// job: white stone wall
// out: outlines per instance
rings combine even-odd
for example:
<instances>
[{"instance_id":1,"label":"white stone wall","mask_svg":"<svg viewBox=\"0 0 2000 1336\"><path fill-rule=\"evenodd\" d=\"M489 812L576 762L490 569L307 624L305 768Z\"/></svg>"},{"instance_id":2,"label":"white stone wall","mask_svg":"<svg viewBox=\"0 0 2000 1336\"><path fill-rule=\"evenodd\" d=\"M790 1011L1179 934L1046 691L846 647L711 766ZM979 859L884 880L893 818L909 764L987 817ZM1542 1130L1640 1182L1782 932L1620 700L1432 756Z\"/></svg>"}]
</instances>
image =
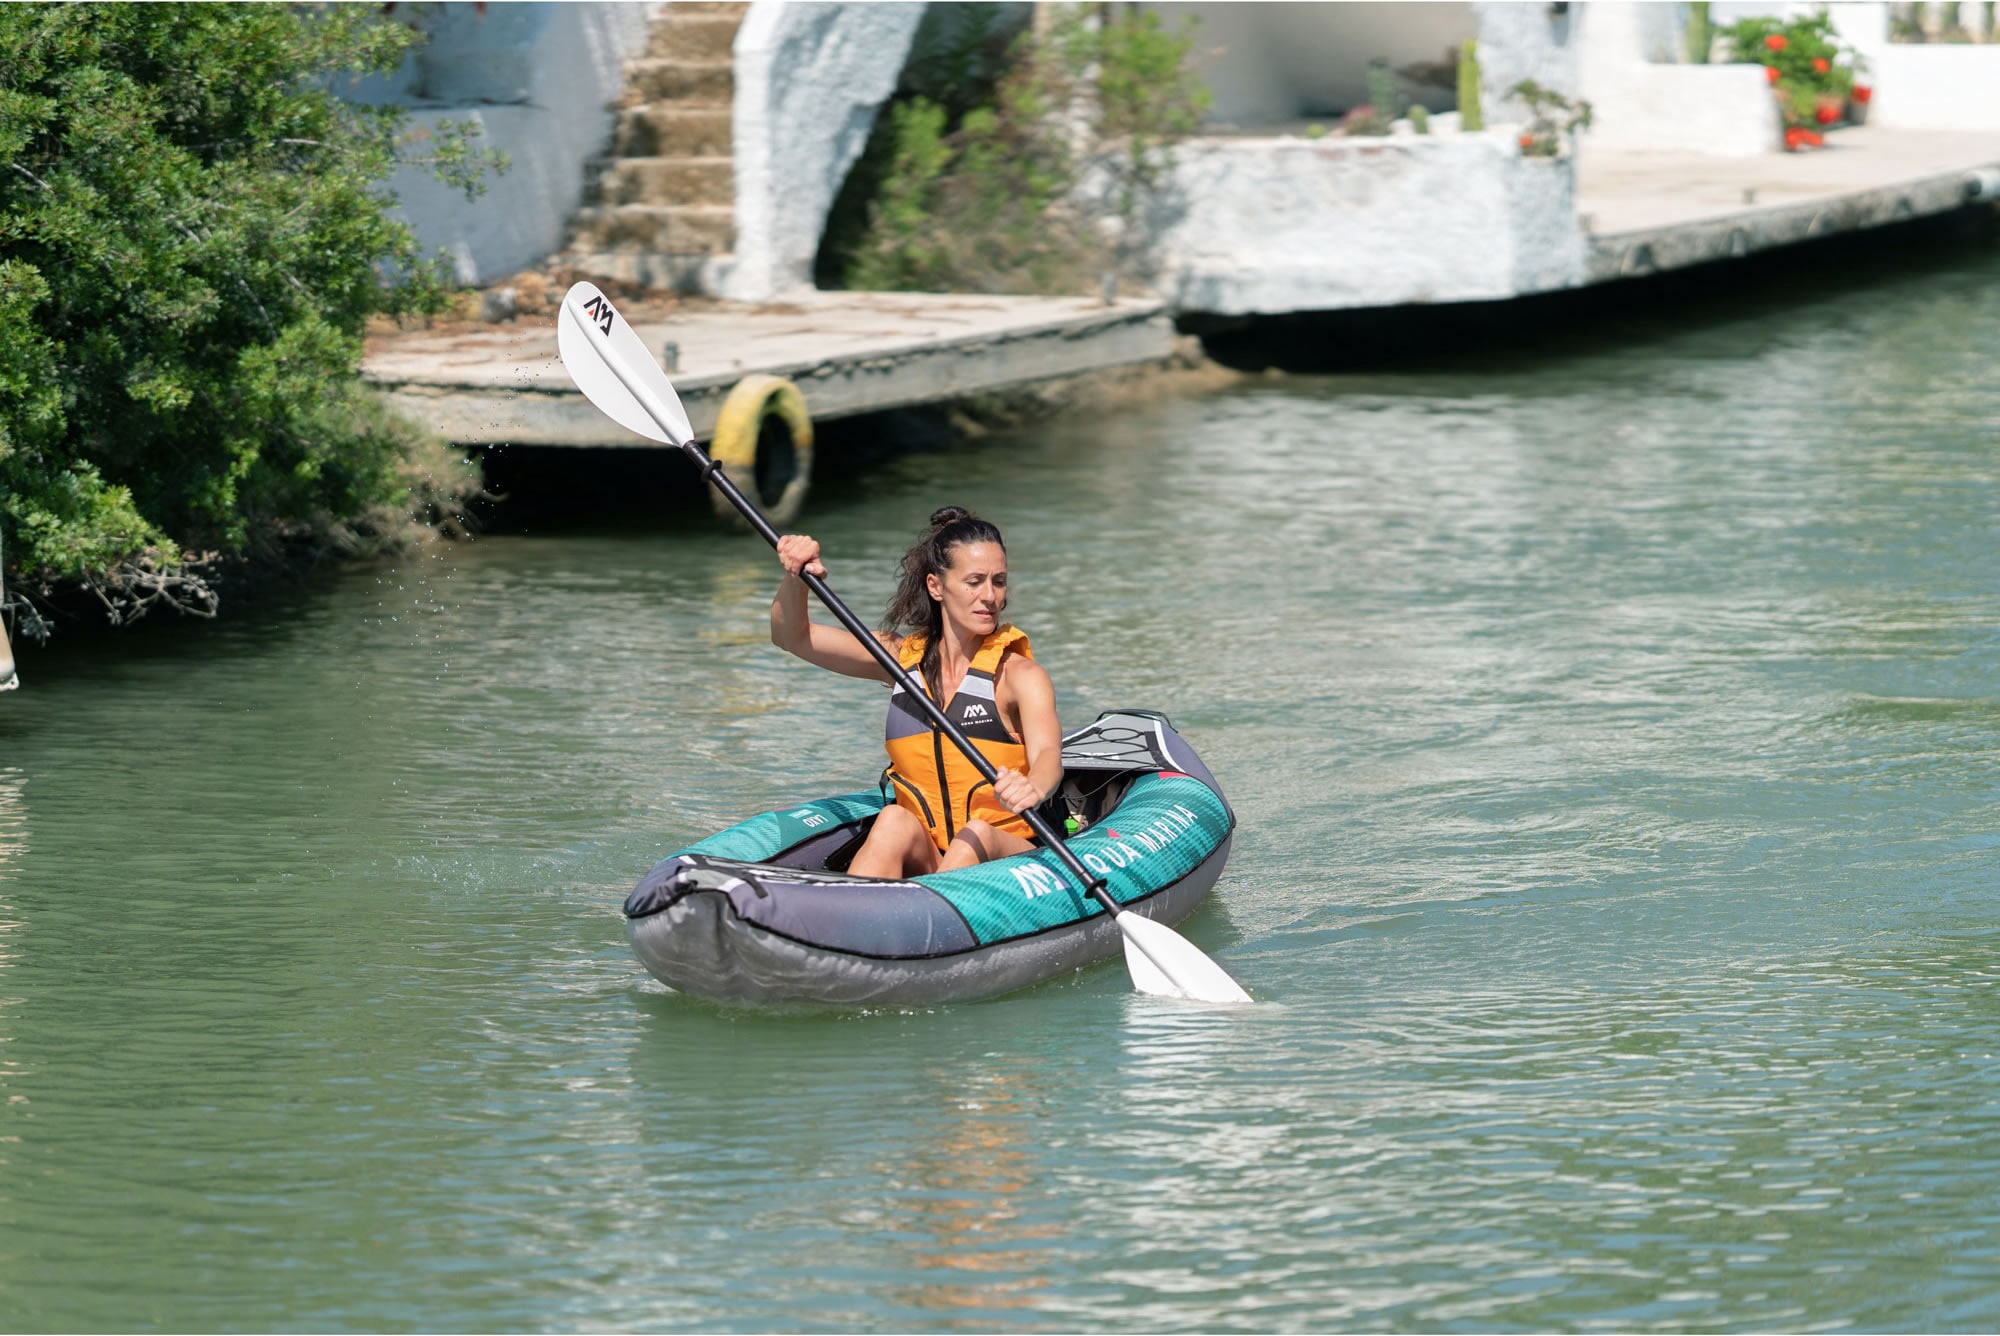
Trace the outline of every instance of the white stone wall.
<instances>
[{"instance_id":1,"label":"white stone wall","mask_svg":"<svg viewBox=\"0 0 2000 1336\"><path fill-rule=\"evenodd\" d=\"M760 300L812 285L812 266L833 200L865 146L878 109L894 90L926 7L921 3L835 3L818 0L757 0L750 8L736 38L733 128L737 239L735 261L724 285L724 295L741 300Z\"/></svg>"},{"instance_id":2,"label":"white stone wall","mask_svg":"<svg viewBox=\"0 0 2000 1336\"><path fill-rule=\"evenodd\" d=\"M1870 122L1889 128L1923 130L2000 131L2000 47L1965 45L1897 45L1888 47L1874 64L1875 101L1870 105Z\"/></svg>"},{"instance_id":3,"label":"white stone wall","mask_svg":"<svg viewBox=\"0 0 2000 1336\"><path fill-rule=\"evenodd\" d=\"M461 282L488 283L540 262L565 244L567 222L581 201L588 161L606 152L625 62L643 49L653 3L495 4L480 13L469 3L399 6L432 35L393 76L360 81L338 91L355 101L395 103L410 108L412 128L422 131L445 119L478 124L483 144L509 153L511 170L487 177L485 194L471 201L439 182L422 166L401 167L388 183L426 250L446 250ZM422 157L419 143L405 152Z\"/></svg>"},{"instance_id":4,"label":"white stone wall","mask_svg":"<svg viewBox=\"0 0 2000 1336\"><path fill-rule=\"evenodd\" d=\"M1517 0L1484 0L1473 6L1477 20L1483 109L1487 122L1523 119L1520 106L1507 97L1506 91L1522 80L1531 80L1566 96L1576 95L1579 85L1575 34L1578 4L1572 4L1565 13L1555 14L1543 3L1522 3Z\"/></svg>"},{"instance_id":5,"label":"white stone wall","mask_svg":"<svg viewBox=\"0 0 2000 1336\"><path fill-rule=\"evenodd\" d=\"M1889 128L1917 130L2000 131L2000 45L1893 44L1888 41L1888 6L1880 3L1835 4L1830 8L1841 36L1855 47L1869 67L1864 77L1875 93L1869 109L1870 123Z\"/></svg>"},{"instance_id":6,"label":"white stone wall","mask_svg":"<svg viewBox=\"0 0 2000 1336\"><path fill-rule=\"evenodd\" d=\"M1159 289L1178 309L1218 314L1245 314L1493 299L1579 284L1583 275L1583 244L1574 209L1573 164L1569 159L1523 159L1514 145L1515 129L1503 127L1486 133L1309 140L1301 138L1211 139L1180 146L1172 185L1149 220Z\"/></svg>"},{"instance_id":7,"label":"white stone wall","mask_svg":"<svg viewBox=\"0 0 2000 1336\"><path fill-rule=\"evenodd\" d=\"M1592 0L1577 7L1577 92L1593 104L1594 122L1588 133L1593 145L1632 150L1682 150L1736 158L1781 150L1781 118L1762 67L1750 64L1683 64L1678 22L1684 22L1684 5L1622 0Z\"/></svg>"}]
</instances>

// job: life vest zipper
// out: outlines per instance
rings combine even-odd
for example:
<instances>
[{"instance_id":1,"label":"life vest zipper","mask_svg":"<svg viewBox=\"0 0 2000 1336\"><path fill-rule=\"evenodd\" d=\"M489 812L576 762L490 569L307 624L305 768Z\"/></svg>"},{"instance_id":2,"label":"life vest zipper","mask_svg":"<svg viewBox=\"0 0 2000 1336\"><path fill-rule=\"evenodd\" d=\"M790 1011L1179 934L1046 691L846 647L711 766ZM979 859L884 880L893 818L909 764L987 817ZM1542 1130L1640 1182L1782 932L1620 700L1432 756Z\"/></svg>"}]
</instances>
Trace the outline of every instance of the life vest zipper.
<instances>
[{"instance_id":1,"label":"life vest zipper","mask_svg":"<svg viewBox=\"0 0 2000 1336\"><path fill-rule=\"evenodd\" d=\"M922 791L913 784L894 772L892 768L887 774L892 785L900 785L914 797L922 812L927 827L935 825L934 819Z\"/></svg>"},{"instance_id":2,"label":"life vest zipper","mask_svg":"<svg viewBox=\"0 0 2000 1336\"><path fill-rule=\"evenodd\" d=\"M935 758L948 844L955 835L955 829L952 818L952 809L943 748L943 735L941 729L933 728Z\"/></svg>"},{"instance_id":3,"label":"life vest zipper","mask_svg":"<svg viewBox=\"0 0 2000 1336\"><path fill-rule=\"evenodd\" d=\"M967 791L966 814L969 823L972 819L973 806L977 791L983 787L991 788L991 782L982 779Z\"/></svg>"}]
</instances>

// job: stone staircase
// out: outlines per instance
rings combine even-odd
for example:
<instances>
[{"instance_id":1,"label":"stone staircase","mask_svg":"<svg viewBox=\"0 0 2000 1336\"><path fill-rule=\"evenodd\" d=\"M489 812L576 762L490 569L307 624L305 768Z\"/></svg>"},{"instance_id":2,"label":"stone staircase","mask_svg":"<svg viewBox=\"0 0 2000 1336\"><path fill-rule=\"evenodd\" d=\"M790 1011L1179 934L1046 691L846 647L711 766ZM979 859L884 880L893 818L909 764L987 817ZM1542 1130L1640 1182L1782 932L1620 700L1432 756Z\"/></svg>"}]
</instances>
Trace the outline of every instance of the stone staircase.
<instances>
[{"instance_id":1,"label":"stone staircase","mask_svg":"<svg viewBox=\"0 0 2000 1336\"><path fill-rule=\"evenodd\" d=\"M563 264L588 275L642 286L687 291L703 290L735 245L731 110L734 88L732 45L749 4L677 2L663 5L653 20L644 57L627 63L610 158L591 162L584 206L573 218Z\"/></svg>"}]
</instances>

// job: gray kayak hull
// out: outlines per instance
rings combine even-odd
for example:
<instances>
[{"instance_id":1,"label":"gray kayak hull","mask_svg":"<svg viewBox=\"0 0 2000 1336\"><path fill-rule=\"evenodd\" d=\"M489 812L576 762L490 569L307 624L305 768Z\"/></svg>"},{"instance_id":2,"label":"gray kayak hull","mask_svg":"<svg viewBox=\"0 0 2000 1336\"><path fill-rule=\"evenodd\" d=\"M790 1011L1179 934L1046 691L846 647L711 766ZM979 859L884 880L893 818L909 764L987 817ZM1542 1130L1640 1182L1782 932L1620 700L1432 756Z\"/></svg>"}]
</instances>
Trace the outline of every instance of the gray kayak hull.
<instances>
[{"instance_id":1,"label":"gray kayak hull","mask_svg":"<svg viewBox=\"0 0 2000 1336\"><path fill-rule=\"evenodd\" d=\"M796 941L738 917L729 893L718 889L690 891L659 912L627 922L631 948L651 975L679 990L710 1001L743 1006L920 1007L982 999L1029 987L1122 955L1122 931L1103 913L1040 933L949 955L915 959L873 958ZM1226 862L1230 841L1226 838L1190 874L1126 909L1174 927L1186 919L1211 891Z\"/></svg>"}]
</instances>

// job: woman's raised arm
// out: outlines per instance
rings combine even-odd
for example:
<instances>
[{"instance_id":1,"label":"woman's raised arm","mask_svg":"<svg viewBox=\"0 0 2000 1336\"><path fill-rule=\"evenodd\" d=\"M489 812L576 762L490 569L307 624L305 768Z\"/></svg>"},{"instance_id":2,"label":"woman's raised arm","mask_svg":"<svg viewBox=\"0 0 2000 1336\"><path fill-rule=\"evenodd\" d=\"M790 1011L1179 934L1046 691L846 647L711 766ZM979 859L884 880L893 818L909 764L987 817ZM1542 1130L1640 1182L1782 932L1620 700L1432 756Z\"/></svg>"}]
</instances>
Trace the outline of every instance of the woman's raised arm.
<instances>
[{"instance_id":1,"label":"woman's raised arm","mask_svg":"<svg viewBox=\"0 0 2000 1336\"><path fill-rule=\"evenodd\" d=\"M810 663L852 677L888 683L889 675L858 640L843 627L816 624L810 619L807 587L800 574L804 571L823 578L826 574L816 541L805 535L784 535L776 548L785 572L771 607L771 640L778 647ZM878 632L878 638L893 651L898 648L899 641Z\"/></svg>"}]
</instances>

